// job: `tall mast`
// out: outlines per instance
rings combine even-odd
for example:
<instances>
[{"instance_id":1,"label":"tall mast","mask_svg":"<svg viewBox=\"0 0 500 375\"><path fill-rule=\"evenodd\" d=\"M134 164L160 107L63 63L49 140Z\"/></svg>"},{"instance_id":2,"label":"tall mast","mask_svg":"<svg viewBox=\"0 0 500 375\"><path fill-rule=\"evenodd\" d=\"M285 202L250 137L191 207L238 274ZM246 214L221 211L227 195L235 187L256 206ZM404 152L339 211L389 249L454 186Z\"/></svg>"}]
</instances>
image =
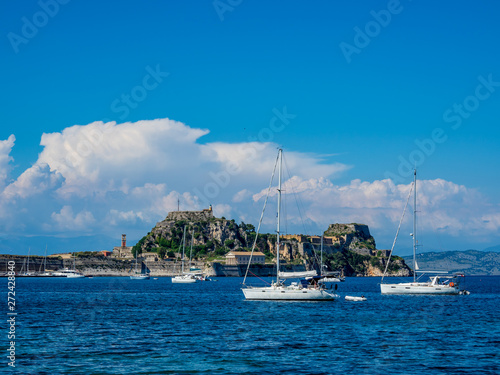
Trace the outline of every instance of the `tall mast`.
<instances>
[{"instance_id":1,"label":"tall mast","mask_svg":"<svg viewBox=\"0 0 500 375\"><path fill-rule=\"evenodd\" d=\"M190 261L189 265L191 266L192 258L192 252L194 237L194 228L192 231L191 245L190 248Z\"/></svg>"},{"instance_id":2,"label":"tall mast","mask_svg":"<svg viewBox=\"0 0 500 375\"><path fill-rule=\"evenodd\" d=\"M182 266L181 264L182 269L181 271L183 275L184 273L184 262L185 246L186 230L186 226L184 226L183 240L183 244L182 261Z\"/></svg>"},{"instance_id":3,"label":"tall mast","mask_svg":"<svg viewBox=\"0 0 500 375\"><path fill-rule=\"evenodd\" d=\"M41 273L42 265L43 267L43 262L40 263L42 264L40 264L38 272ZM45 252L46 254L46 251Z\"/></svg>"},{"instance_id":4,"label":"tall mast","mask_svg":"<svg viewBox=\"0 0 500 375\"><path fill-rule=\"evenodd\" d=\"M277 245L276 243L277 249L277 281L275 282L279 283L280 258L280 218L281 202L282 180L281 182L282 174L282 149L279 149L279 171L278 182L279 180L278 189L278 203L277 226Z\"/></svg>"},{"instance_id":5,"label":"tall mast","mask_svg":"<svg viewBox=\"0 0 500 375\"><path fill-rule=\"evenodd\" d=\"M323 235L322 233L321 240L321 249L320 266L320 276L322 276L323 268Z\"/></svg>"},{"instance_id":6,"label":"tall mast","mask_svg":"<svg viewBox=\"0 0 500 375\"><path fill-rule=\"evenodd\" d=\"M415 168L414 173L414 203L413 224L413 257L414 273L413 277L415 283L416 280L416 258L417 236L417 188L416 184L417 180L417 172Z\"/></svg>"},{"instance_id":7,"label":"tall mast","mask_svg":"<svg viewBox=\"0 0 500 375\"><path fill-rule=\"evenodd\" d=\"M47 250L47 244L46 246L45 252L44 263L44 272L46 272L46 266Z\"/></svg>"}]
</instances>

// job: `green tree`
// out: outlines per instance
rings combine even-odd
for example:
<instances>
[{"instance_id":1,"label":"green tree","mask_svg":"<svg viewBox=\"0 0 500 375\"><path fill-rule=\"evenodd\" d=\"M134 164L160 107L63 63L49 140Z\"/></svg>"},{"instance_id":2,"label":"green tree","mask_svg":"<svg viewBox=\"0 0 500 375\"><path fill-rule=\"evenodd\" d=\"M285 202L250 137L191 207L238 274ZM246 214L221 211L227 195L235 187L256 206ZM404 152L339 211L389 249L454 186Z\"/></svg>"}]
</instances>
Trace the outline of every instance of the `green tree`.
<instances>
[{"instance_id":1,"label":"green tree","mask_svg":"<svg viewBox=\"0 0 500 375\"><path fill-rule=\"evenodd\" d=\"M159 258L163 259L165 256L167 252L167 248L163 247L158 247L157 249L157 253L159 257Z\"/></svg>"},{"instance_id":2,"label":"green tree","mask_svg":"<svg viewBox=\"0 0 500 375\"><path fill-rule=\"evenodd\" d=\"M376 268L380 268L380 260L376 257L372 257L370 261L371 266Z\"/></svg>"},{"instance_id":3,"label":"green tree","mask_svg":"<svg viewBox=\"0 0 500 375\"><path fill-rule=\"evenodd\" d=\"M224 244L226 248L233 249L235 244L235 241L231 239L227 239L224 243Z\"/></svg>"},{"instance_id":4,"label":"green tree","mask_svg":"<svg viewBox=\"0 0 500 375\"><path fill-rule=\"evenodd\" d=\"M157 240L157 244L161 247L170 248L172 242L163 237L161 237Z\"/></svg>"},{"instance_id":5,"label":"green tree","mask_svg":"<svg viewBox=\"0 0 500 375\"><path fill-rule=\"evenodd\" d=\"M219 256L223 256L229 251L222 247L217 247L214 252L216 256L217 255Z\"/></svg>"},{"instance_id":6,"label":"green tree","mask_svg":"<svg viewBox=\"0 0 500 375\"><path fill-rule=\"evenodd\" d=\"M255 226L251 224L245 224L245 226L244 230L248 233L255 233ZM242 224L244 224L243 222Z\"/></svg>"}]
</instances>

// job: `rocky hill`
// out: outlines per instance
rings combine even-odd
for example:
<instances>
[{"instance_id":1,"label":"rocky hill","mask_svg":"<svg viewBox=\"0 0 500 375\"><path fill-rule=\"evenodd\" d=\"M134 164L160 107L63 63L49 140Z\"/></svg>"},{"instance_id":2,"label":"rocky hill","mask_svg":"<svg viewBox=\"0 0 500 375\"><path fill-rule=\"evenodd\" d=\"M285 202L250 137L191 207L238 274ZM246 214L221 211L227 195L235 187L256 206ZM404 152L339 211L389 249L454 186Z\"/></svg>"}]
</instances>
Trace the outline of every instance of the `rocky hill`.
<instances>
[{"instance_id":1,"label":"rocky hill","mask_svg":"<svg viewBox=\"0 0 500 375\"><path fill-rule=\"evenodd\" d=\"M330 224L328 228L324 233L324 238L331 238L334 243L340 248L353 250L356 249L366 249L375 250L376 248L375 240L371 235L367 225L354 223L350 224Z\"/></svg>"},{"instance_id":2,"label":"rocky hill","mask_svg":"<svg viewBox=\"0 0 500 375\"><path fill-rule=\"evenodd\" d=\"M500 253L496 252L486 252L474 250L458 251L432 252L417 254L417 262L420 270L428 270L454 272L461 272L467 275L500 275ZM407 256L403 258L411 265L413 261L412 256Z\"/></svg>"},{"instance_id":3,"label":"rocky hill","mask_svg":"<svg viewBox=\"0 0 500 375\"><path fill-rule=\"evenodd\" d=\"M212 255L223 255L231 250L247 249L249 241L255 238L255 229L253 225L242 223L239 225L233 220L228 220L224 218L218 218L214 217L211 209L200 211L184 211L170 212L164 221L160 222L145 236L134 247L133 252L139 251L140 253L153 251L158 253L163 257L174 252L181 252L184 227L186 227L186 248L190 248L191 240L193 245L193 257L197 258Z\"/></svg>"},{"instance_id":4,"label":"rocky hill","mask_svg":"<svg viewBox=\"0 0 500 375\"><path fill-rule=\"evenodd\" d=\"M173 257L181 251L184 226L187 228L186 249L190 248L191 240L193 245L192 259L209 260L222 257L231 250L250 251L256 235L254 225L244 223L238 224L233 220L214 217L211 208L200 211L179 211L169 213L165 220L160 222L134 246L133 253L156 252L161 257ZM370 234L368 226L361 224L333 224L325 231L323 241L324 263L330 271L339 271L346 276L381 276L386 265L388 253L384 250L376 250L375 240ZM289 267L295 266L320 271L320 252L321 236L285 235L282 240L281 256ZM268 263L276 262L276 238L274 234L259 234L255 250L263 252ZM411 271L401 258L393 257L389 270L393 276L410 276Z\"/></svg>"},{"instance_id":5,"label":"rocky hill","mask_svg":"<svg viewBox=\"0 0 500 375\"><path fill-rule=\"evenodd\" d=\"M326 255L324 262L328 268L328 270L340 270L343 275L348 276L382 276L389 258L382 255L377 255L377 252L373 255L364 255L354 251L346 249L335 253ZM392 256L389 264L387 277L388 276L408 277L413 275L412 271L406 264L403 258L396 256Z\"/></svg>"},{"instance_id":6,"label":"rocky hill","mask_svg":"<svg viewBox=\"0 0 500 375\"><path fill-rule=\"evenodd\" d=\"M382 276L388 260L390 250L376 250L375 239L371 236L368 225L354 223L348 224L337 224L330 225L323 235L323 263L328 271L340 271L343 276ZM281 252L286 260L292 263L305 265L307 269L313 269L320 270L320 258L321 236L285 235L283 239L283 248ZM412 270L407 266L402 258L393 255L388 270L388 275L406 277L412 275ZM268 243L272 253L276 254L275 242Z\"/></svg>"}]
</instances>

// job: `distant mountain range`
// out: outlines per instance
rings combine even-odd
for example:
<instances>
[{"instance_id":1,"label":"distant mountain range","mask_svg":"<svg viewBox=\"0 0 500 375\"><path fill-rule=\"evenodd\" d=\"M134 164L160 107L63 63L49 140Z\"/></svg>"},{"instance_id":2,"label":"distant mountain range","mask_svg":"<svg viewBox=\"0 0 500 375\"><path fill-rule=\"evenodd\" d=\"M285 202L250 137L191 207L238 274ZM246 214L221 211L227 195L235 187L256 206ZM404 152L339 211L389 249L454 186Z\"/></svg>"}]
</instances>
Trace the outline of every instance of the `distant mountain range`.
<instances>
[{"instance_id":1,"label":"distant mountain range","mask_svg":"<svg viewBox=\"0 0 500 375\"><path fill-rule=\"evenodd\" d=\"M102 235L90 236L82 236L70 238L66 238L49 236L34 236L28 237L27 236L0 236L0 254L8 254L27 255L30 248L31 255L43 255L47 247L47 254L61 253L64 252L85 251L112 250L114 246L120 246L120 237L114 238ZM137 241L135 240L128 240L133 246ZM101 244L98 246L95 244Z\"/></svg>"},{"instance_id":2,"label":"distant mountain range","mask_svg":"<svg viewBox=\"0 0 500 375\"><path fill-rule=\"evenodd\" d=\"M495 246L484 249L485 252L500 252L500 245L496 245L498 246Z\"/></svg>"},{"instance_id":3,"label":"distant mountain range","mask_svg":"<svg viewBox=\"0 0 500 375\"><path fill-rule=\"evenodd\" d=\"M461 272L467 275L500 275L500 254L497 250L489 251L466 250L468 251L456 251L432 252L417 254L417 262L420 270L442 271L455 272ZM413 256L403 256L406 263L413 269ZM489 248L492 249L500 248L500 246Z\"/></svg>"}]
</instances>

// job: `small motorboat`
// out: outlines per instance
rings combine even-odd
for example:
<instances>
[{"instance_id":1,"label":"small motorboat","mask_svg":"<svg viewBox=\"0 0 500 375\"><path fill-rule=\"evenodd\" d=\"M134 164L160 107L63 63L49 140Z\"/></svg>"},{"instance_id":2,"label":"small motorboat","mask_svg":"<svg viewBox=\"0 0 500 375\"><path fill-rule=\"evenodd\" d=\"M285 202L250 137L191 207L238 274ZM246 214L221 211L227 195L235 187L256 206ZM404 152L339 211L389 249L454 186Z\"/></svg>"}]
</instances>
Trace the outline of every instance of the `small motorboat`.
<instances>
[{"instance_id":1,"label":"small motorboat","mask_svg":"<svg viewBox=\"0 0 500 375\"><path fill-rule=\"evenodd\" d=\"M366 301L367 299L366 297L362 296L361 297L357 296L345 296L345 300L348 301Z\"/></svg>"}]
</instances>

